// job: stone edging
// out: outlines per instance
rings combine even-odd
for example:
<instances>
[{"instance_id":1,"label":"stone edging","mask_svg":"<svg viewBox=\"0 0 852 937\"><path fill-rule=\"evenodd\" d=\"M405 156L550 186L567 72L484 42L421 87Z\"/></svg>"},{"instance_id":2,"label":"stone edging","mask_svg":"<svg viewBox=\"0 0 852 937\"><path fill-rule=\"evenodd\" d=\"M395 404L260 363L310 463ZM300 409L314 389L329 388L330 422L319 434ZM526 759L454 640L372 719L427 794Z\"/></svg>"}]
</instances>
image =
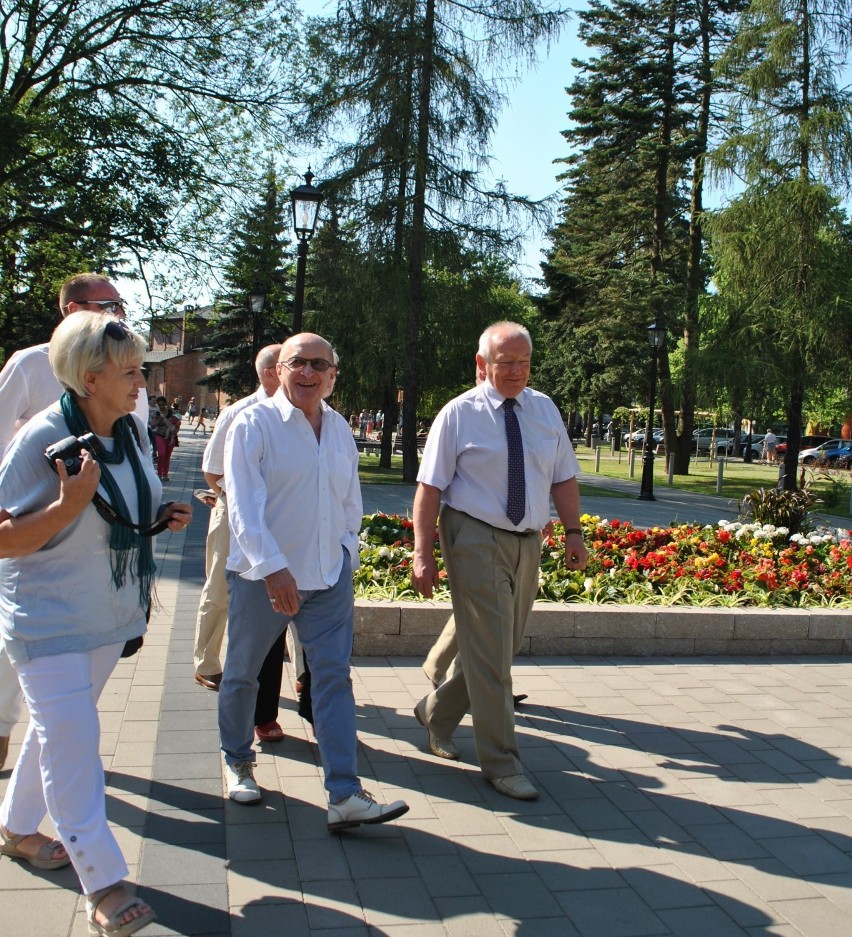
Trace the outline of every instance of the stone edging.
<instances>
[{"instance_id":1,"label":"stone edging","mask_svg":"<svg viewBox=\"0 0 852 937\"><path fill-rule=\"evenodd\" d=\"M814 655L839 655L852 653L852 609L738 609L685 607L598 605L564 605L536 602L532 611L521 654L537 656L579 655L583 656ZM452 608L445 602L378 602L356 599L354 655L359 656L424 656L446 622Z\"/></svg>"}]
</instances>

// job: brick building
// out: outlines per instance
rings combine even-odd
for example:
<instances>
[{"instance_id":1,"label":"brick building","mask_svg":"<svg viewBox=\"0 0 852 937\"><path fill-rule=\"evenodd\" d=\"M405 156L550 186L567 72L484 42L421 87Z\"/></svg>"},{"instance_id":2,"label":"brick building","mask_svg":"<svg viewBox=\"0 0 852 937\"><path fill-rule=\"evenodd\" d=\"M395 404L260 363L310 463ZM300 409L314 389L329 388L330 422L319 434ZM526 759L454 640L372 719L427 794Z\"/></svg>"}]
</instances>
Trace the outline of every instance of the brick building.
<instances>
[{"instance_id":1,"label":"brick building","mask_svg":"<svg viewBox=\"0 0 852 937\"><path fill-rule=\"evenodd\" d=\"M144 363L147 374L148 393L166 397L170 404L176 397L184 409L191 396L195 397L199 407L204 408L212 415L228 403L226 395L215 392L197 382L214 371L204 363L203 352L198 349L210 335L213 306L198 307L186 306L182 312L176 312L172 317L158 317L152 321Z\"/></svg>"}]
</instances>

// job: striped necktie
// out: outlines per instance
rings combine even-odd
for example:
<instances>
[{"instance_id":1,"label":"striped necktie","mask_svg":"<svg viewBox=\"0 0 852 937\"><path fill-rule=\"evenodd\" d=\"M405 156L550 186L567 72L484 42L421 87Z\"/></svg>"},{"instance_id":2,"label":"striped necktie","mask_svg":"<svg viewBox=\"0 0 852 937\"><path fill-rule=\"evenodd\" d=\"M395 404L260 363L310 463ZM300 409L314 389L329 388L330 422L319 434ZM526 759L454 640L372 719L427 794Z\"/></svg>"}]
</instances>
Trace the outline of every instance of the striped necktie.
<instances>
[{"instance_id":1,"label":"striped necktie","mask_svg":"<svg viewBox=\"0 0 852 937\"><path fill-rule=\"evenodd\" d=\"M516 527L523 518L526 512L525 474L523 441L517 416L514 411L516 400L512 398L506 398L503 405L508 454L508 486L506 515Z\"/></svg>"}]
</instances>

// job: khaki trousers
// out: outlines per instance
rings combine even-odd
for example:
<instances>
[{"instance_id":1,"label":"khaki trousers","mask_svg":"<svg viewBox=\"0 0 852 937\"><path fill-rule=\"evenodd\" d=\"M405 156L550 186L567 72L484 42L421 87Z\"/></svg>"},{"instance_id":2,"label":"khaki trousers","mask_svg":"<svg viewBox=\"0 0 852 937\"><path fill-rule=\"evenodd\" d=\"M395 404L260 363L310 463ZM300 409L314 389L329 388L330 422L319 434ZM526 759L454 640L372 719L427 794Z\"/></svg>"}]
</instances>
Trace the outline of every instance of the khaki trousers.
<instances>
[{"instance_id":1,"label":"khaki trousers","mask_svg":"<svg viewBox=\"0 0 852 937\"><path fill-rule=\"evenodd\" d=\"M194 663L196 672L206 676L221 674L223 670L220 653L228 621L228 595L226 579L226 564L230 547L230 538L227 508L224 495L220 495L211 510L206 543L206 580L201 593L196 625Z\"/></svg>"},{"instance_id":2,"label":"khaki trousers","mask_svg":"<svg viewBox=\"0 0 852 937\"><path fill-rule=\"evenodd\" d=\"M521 646L529 613L537 591L541 546L540 532L521 536L493 527L445 505L440 516L440 538L445 565L449 574L461 667L450 667L446 681L424 699L424 717L432 732L442 739L450 737L469 708L472 715L477 755L483 774L490 780L523 773L516 740L511 671L513 658Z\"/></svg>"},{"instance_id":3,"label":"khaki trousers","mask_svg":"<svg viewBox=\"0 0 852 937\"><path fill-rule=\"evenodd\" d=\"M421 667L434 686L442 682L458 652L458 642L456 636L455 616L451 615L439 636L428 653Z\"/></svg>"}]
</instances>

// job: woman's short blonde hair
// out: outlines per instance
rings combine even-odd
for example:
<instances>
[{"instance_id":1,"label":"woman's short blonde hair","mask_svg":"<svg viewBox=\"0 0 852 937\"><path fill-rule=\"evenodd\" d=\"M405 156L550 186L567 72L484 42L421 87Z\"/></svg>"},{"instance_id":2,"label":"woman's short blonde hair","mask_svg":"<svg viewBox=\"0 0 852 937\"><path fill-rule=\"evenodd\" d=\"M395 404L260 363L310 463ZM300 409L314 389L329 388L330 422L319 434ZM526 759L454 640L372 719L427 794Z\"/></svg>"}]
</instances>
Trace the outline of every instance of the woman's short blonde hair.
<instances>
[{"instance_id":1,"label":"woman's short blonde hair","mask_svg":"<svg viewBox=\"0 0 852 937\"><path fill-rule=\"evenodd\" d=\"M51 367L62 386L83 399L87 396L84 385L85 372L101 372L108 362L121 369L141 364L147 347L145 339L129 329L122 320L100 313L84 311L77 311L66 317L55 329L49 345L49 359ZM107 332L108 323L115 323L122 337L114 337Z\"/></svg>"}]
</instances>

